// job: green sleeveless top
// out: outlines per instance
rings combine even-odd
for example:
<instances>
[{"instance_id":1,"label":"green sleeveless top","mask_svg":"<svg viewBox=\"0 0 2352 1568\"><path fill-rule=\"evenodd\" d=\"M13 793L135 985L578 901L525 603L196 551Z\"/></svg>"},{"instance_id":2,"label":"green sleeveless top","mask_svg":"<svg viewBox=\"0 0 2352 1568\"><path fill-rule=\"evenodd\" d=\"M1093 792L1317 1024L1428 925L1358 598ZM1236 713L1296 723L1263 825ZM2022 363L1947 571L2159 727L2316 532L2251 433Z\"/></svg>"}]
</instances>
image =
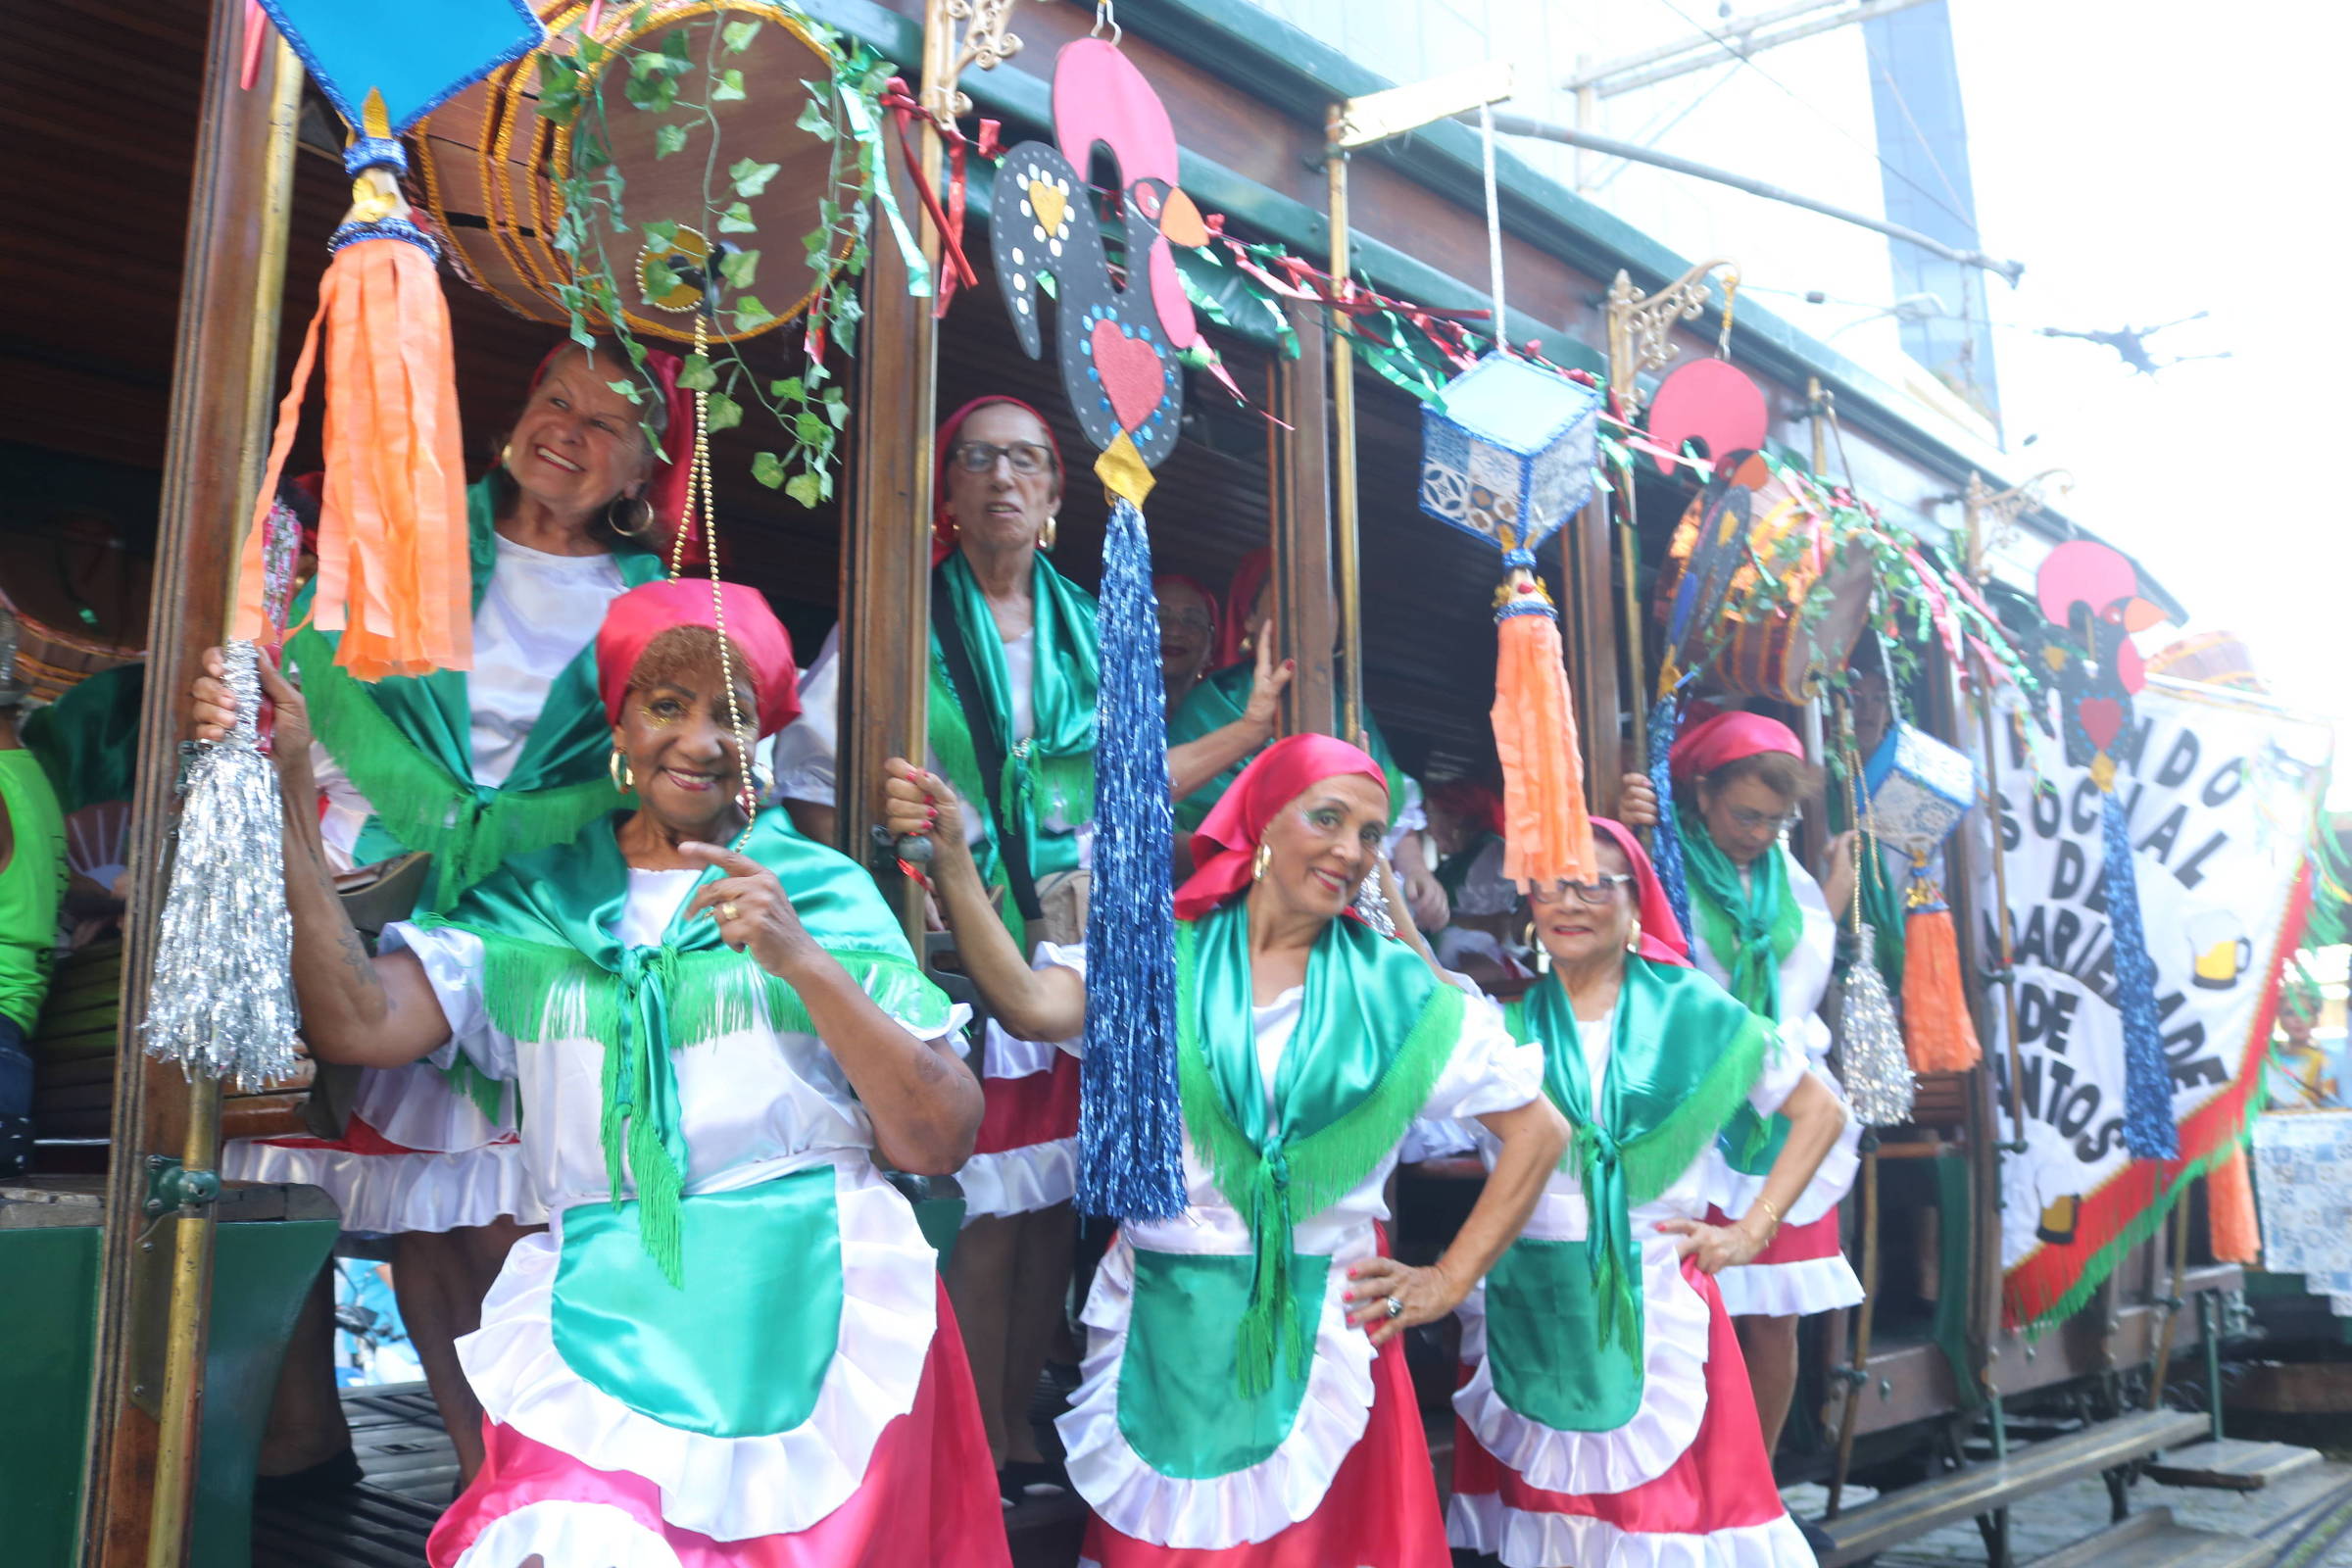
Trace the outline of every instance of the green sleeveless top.
<instances>
[{"instance_id":1,"label":"green sleeveless top","mask_svg":"<svg viewBox=\"0 0 2352 1568\"><path fill-rule=\"evenodd\" d=\"M64 819L54 791L37 758L26 749L0 750L0 805L5 805L12 842L8 862L0 871L0 1011L29 1033L37 1023L51 977L59 910L68 878Z\"/></svg>"}]
</instances>

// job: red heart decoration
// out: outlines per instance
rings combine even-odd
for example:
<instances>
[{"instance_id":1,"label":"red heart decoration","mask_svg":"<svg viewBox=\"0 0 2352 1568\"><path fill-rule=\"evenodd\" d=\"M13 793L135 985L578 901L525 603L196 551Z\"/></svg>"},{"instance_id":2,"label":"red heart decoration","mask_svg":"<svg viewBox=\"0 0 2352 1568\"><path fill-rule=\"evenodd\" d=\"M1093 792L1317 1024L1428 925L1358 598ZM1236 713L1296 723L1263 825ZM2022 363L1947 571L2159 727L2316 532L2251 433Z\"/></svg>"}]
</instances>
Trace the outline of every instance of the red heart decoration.
<instances>
[{"instance_id":1,"label":"red heart decoration","mask_svg":"<svg viewBox=\"0 0 2352 1568\"><path fill-rule=\"evenodd\" d=\"M1119 425L1128 432L1140 428L1160 402L1164 380L1164 370L1158 352L1148 342L1127 336L1112 320L1102 318L1095 323L1091 338L1093 362Z\"/></svg>"},{"instance_id":2,"label":"red heart decoration","mask_svg":"<svg viewBox=\"0 0 2352 1568\"><path fill-rule=\"evenodd\" d=\"M2124 718L2123 703L2113 699L2086 699L2077 705L2077 713L2084 731L2101 751L2109 750L2120 731Z\"/></svg>"}]
</instances>

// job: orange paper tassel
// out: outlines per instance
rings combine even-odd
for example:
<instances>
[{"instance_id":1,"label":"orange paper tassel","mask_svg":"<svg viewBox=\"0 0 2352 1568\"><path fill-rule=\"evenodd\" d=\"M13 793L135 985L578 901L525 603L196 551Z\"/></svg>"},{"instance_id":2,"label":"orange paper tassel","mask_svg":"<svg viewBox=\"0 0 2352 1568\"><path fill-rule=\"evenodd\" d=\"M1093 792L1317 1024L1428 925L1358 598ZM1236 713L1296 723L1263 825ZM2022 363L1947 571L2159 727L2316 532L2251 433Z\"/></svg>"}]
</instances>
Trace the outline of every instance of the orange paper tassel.
<instances>
[{"instance_id":1,"label":"orange paper tassel","mask_svg":"<svg viewBox=\"0 0 2352 1568\"><path fill-rule=\"evenodd\" d=\"M324 485L319 517L317 587L310 614L320 629L342 632L337 661L361 681L470 667L472 647L467 511L448 313L432 257L409 239L376 236L347 244L335 254L321 281L318 304L281 407L267 474L242 562L234 637L258 639L263 629L260 515L266 514L296 433L323 327L325 336Z\"/></svg>"},{"instance_id":2,"label":"orange paper tassel","mask_svg":"<svg viewBox=\"0 0 2352 1568\"><path fill-rule=\"evenodd\" d=\"M2207 1170L2207 1199L2211 1250L2218 1262L2251 1265L2259 1261L2261 1239L2255 1200L2244 1147L2239 1145Z\"/></svg>"},{"instance_id":3,"label":"orange paper tassel","mask_svg":"<svg viewBox=\"0 0 2352 1568\"><path fill-rule=\"evenodd\" d=\"M1981 1062L1982 1051L1962 985L1954 923L1948 907L1936 906L1912 910L1905 922L1902 989L1903 1032L1913 1070L1923 1073L1965 1071Z\"/></svg>"},{"instance_id":4,"label":"orange paper tassel","mask_svg":"<svg viewBox=\"0 0 2352 1568\"><path fill-rule=\"evenodd\" d=\"M1504 775L1504 876L1522 886L1567 879L1590 880L1597 873L1558 622L1540 584L1525 568L1516 568L1497 598L1504 608L1540 603L1542 610L1502 613L1497 619L1498 659L1492 721Z\"/></svg>"}]
</instances>

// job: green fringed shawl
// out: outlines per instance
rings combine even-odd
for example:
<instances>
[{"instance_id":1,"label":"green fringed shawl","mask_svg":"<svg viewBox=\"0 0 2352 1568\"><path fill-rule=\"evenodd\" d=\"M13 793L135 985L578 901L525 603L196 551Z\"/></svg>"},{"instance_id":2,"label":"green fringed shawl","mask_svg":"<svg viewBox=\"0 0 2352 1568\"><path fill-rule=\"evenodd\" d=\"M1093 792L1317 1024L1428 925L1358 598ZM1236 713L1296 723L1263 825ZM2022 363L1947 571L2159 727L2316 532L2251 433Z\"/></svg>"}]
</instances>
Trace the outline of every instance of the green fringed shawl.
<instances>
[{"instance_id":1,"label":"green fringed shawl","mask_svg":"<svg viewBox=\"0 0 2352 1568\"><path fill-rule=\"evenodd\" d=\"M1776 1025L1781 1013L1780 971L1802 935L1803 909L1790 889L1785 851L1778 845L1752 862L1744 885L1737 867L1714 841L1703 821L1688 810L1678 810L1679 832L1685 853L1690 907L1698 935L1725 969L1732 998ZM1727 1160L1745 1175L1767 1171L1786 1141L1788 1125L1784 1117L1763 1118L1742 1107L1719 1141Z\"/></svg>"},{"instance_id":2,"label":"green fringed shawl","mask_svg":"<svg viewBox=\"0 0 2352 1568\"><path fill-rule=\"evenodd\" d=\"M1639 1346L1643 1318L1639 1241L1632 1235L1630 1213L1667 1190L1742 1110L1776 1038L1772 1026L1695 969L1629 956L1611 1026L1610 1055L1598 1107L1594 1105L1577 1018L1556 973L1506 1008L1506 1023L1515 1040L1542 1043L1546 1093L1571 1124L1573 1139L1561 1166L1577 1170L1588 1207L1587 1248L1603 1335L1621 1345Z\"/></svg>"},{"instance_id":3,"label":"green fringed shawl","mask_svg":"<svg viewBox=\"0 0 2352 1568\"><path fill-rule=\"evenodd\" d=\"M427 907L445 909L509 857L566 842L587 822L617 804L607 769L611 734L596 684L592 643L552 683L541 714L505 783L495 789L473 783L468 676L454 670L362 684L333 662L339 635L307 626L288 642L287 662L298 668L316 735L376 813L375 822L402 848L435 855L435 883ZM477 613L497 562L497 540L487 480L468 489L472 607ZM662 563L655 554L627 548L613 557L625 584L633 587L663 576Z\"/></svg>"},{"instance_id":4,"label":"green fringed shawl","mask_svg":"<svg viewBox=\"0 0 2352 1568\"><path fill-rule=\"evenodd\" d=\"M1287 1353L1293 1372L1302 1372L1311 1356L1315 1314L1292 1311L1293 1227L1334 1203L1393 1152L1446 1067L1461 1035L1465 999L1454 987L1441 984L1412 950L1347 918L1332 920L1309 956L1302 1009L1276 1075L1271 1122L1255 1038L1246 905L1238 899L1195 921L1178 922L1178 1070L1185 1133L1219 1190L1249 1225L1254 1259L1248 1308L1236 1329L1240 1392L1253 1396L1271 1388L1277 1353Z\"/></svg>"},{"instance_id":5,"label":"green fringed shawl","mask_svg":"<svg viewBox=\"0 0 2352 1568\"><path fill-rule=\"evenodd\" d=\"M1254 665L1244 662L1215 671L1200 682L1168 720L1167 740L1171 747L1200 739L1243 718L1254 679ZM1180 835L1194 832L1257 753L1252 753L1175 804L1175 826ZM1369 752L1384 770L1393 810L1403 809L1403 778L1376 721L1367 710L1363 718Z\"/></svg>"},{"instance_id":6,"label":"green fringed shawl","mask_svg":"<svg viewBox=\"0 0 2352 1568\"><path fill-rule=\"evenodd\" d=\"M946 780L981 815L983 837L974 854L984 881L1000 890L1006 881L1002 861L1004 823L1019 822L1035 878L1077 868L1076 828L1093 821L1099 654L1097 600L1062 576L1040 551L1033 568L1034 651L1031 680L1032 734L1026 742L1014 739L1009 670L992 613L964 556L956 551L939 566L956 607L963 643L1005 766L994 783L981 780L976 748L939 642L939 627L931 628L928 742ZM1017 942L1024 937L1020 912L1006 897L999 902ZM1057 816L1069 829L1050 832L1044 824Z\"/></svg>"},{"instance_id":7,"label":"green fringed shawl","mask_svg":"<svg viewBox=\"0 0 2352 1568\"><path fill-rule=\"evenodd\" d=\"M448 916L421 915L419 924L467 930L485 946L484 1000L492 1024L521 1042L590 1037L605 1047L603 1144L614 1200L633 1181L646 1248L674 1286L682 1282L679 1204L688 1158L670 1052L761 1025L782 1032L814 1032L807 1007L787 984L722 944L713 918L678 911L660 946L623 949L613 934L628 895L628 871L610 814L580 832L574 842L514 857L474 886ZM883 1008L919 1035L944 1033L951 1015L948 999L924 977L897 920L867 874L848 858L798 834L780 810L762 811L741 851L776 873L803 924ZM725 874L713 867L696 882L697 888Z\"/></svg>"}]
</instances>

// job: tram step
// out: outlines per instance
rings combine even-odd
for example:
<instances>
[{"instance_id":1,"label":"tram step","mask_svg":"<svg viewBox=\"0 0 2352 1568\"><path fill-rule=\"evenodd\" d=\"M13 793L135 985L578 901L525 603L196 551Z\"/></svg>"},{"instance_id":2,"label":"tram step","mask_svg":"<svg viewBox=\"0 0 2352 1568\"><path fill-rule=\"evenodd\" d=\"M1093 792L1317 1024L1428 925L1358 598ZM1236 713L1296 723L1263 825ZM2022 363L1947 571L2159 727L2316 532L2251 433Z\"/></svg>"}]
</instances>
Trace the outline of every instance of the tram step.
<instances>
[{"instance_id":1,"label":"tram step","mask_svg":"<svg viewBox=\"0 0 2352 1568\"><path fill-rule=\"evenodd\" d=\"M2322 1455L2316 1449L2284 1444L2230 1439L2204 1441L2177 1448L2151 1463L2146 1472L2153 1480L2170 1486L2250 1492L2264 1489L2278 1480L2320 1463Z\"/></svg>"},{"instance_id":2,"label":"tram step","mask_svg":"<svg viewBox=\"0 0 2352 1568\"><path fill-rule=\"evenodd\" d=\"M2239 1535L2196 1529L2179 1524L2168 1506L2154 1506L2035 1561L2030 1568L2268 1568L2278 1554L2277 1544Z\"/></svg>"},{"instance_id":3,"label":"tram step","mask_svg":"<svg viewBox=\"0 0 2352 1568\"><path fill-rule=\"evenodd\" d=\"M1991 1511L2025 1496L2107 1470L2196 1439L2207 1430L2206 1417L2188 1412L2139 1411L2011 1451L2006 1459L1971 1465L1891 1493L1818 1527L1830 1544L1820 1556L1821 1568L1841 1568L1936 1530Z\"/></svg>"}]
</instances>

